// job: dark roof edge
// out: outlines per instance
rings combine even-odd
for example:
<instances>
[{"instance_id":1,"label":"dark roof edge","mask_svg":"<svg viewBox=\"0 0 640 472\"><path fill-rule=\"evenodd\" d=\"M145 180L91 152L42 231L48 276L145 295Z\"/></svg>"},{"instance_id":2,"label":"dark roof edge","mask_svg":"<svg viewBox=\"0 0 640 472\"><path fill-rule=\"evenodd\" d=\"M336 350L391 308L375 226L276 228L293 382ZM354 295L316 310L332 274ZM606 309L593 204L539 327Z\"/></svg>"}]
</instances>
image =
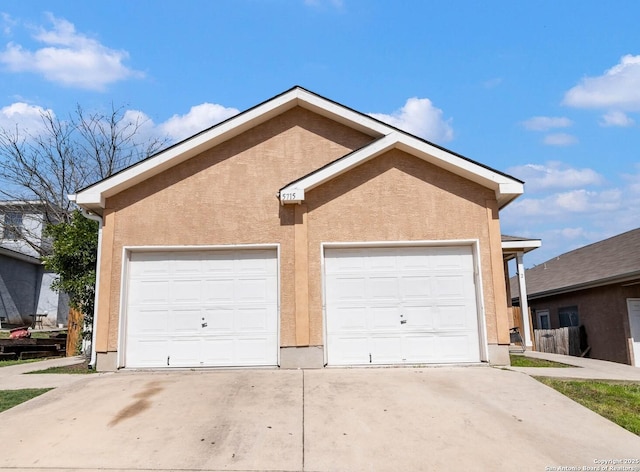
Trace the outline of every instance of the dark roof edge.
<instances>
[{"instance_id":1,"label":"dark roof edge","mask_svg":"<svg viewBox=\"0 0 640 472\"><path fill-rule=\"evenodd\" d=\"M299 85L296 85L228 118L184 139L172 144L161 150L110 175L83 188L76 190L76 193L80 193L102 182L139 165L188 141L230 121L250 112L255 109L292 91L298 89L302 90L310 94L381 124L400 133L407 135L450 154L508 178L523 184L525 183L521 180L487 165L464 156L432 142L402 130L371 116L309 90Z\"/></svg>"},{"instance_id":2,"label":"dark roof edge","mask_svg":"<svg viewBox=\"0 0 640 472\"><path fill-rule=\"evenodd\" d=\"M42 260L37 257L25 254L18 251L12 250L8 248L0 246L0 254L16 259L20 260L37 265L43 265Z\"/></svg>"},{"instance_id":3,"label":"dark roof edge","mask_svg":"<svg viewBox=\"0 0 640 472\"><path fill-rule=\"evenodd\" d=\"M551 258L536 265L535 267L541 266L549 262L554 261L559 258L562 258L570 254L581 251L585 250L595 245L606 243L610 240L626 235L629 233L640 230L640 227L629 230L609 237L598 241L593 242L566 252L555 256Z\"/></svg>"},{"instance_id":4,"label":"dark roof edge","mask_svg":"<svg viewBox=\"0 0 640 472\"><path fill-rule=\"evenodd\" d=\"M289 89L286 93L293 89L297 88L350 111L377 122L398 132L416 139L441 150L462 159L508 178L515 180L522 184L526 183L519 179L478 161L474 160L428 140L412 134L371 116L371 115L354 109L341 103L323 96L300 86L295 86L291 89Z\"/></svg>"},{"instance_id":5,"label":"dark roof edge","mask_svg":"<svg viewBox=\"0 0 640 472\"><path fill-rule=\"evenodd\" d=\"M527 297L529 300L533 300L550 296L556 295L587 289L631 281L636 279L640 280L640 270L624 274L619 274L614 276L596 280L549 290L541 292L529 293ZM512 299L519 299L519 297L515 297Z\"/></svg>"}]
</instances>

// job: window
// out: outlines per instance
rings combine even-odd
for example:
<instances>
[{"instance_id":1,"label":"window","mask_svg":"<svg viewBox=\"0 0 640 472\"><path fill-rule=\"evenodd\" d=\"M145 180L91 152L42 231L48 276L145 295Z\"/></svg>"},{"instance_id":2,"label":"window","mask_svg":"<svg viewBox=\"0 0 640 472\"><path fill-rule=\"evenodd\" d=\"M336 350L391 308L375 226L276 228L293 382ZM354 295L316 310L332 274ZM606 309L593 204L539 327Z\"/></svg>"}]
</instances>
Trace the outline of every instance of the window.
<instances>
[{"instance_id":1,"label":"window","mask_svg":"<svg viewBox=\"0 0 640 472\"><path fill-rule=\"evenodd\" d=\"M23 217L22 213L18 212L6 212L4 218L4 226L3 239L10 240L16 240L20 238L22 234L23 224Z\"/></svg>"},{"instance_id":2,"label":"window","mask_svg":"<svg viewBox=\"0 0 640 472\"><path fill-rule=\"evenodd\" d=\"M550 329L550 323L549 310L538 310L537 312L536 310L537 324L537 329Z\"/></svg>"},{"instance_id":3,"label":"window","mask_svg":"<svg viewBox=\"0 0 640 472\"><path fill-rule=\"evenodd\" d=\"M559 323L560 327L566 327L579 326L578 306L571 306L569 307L563 307L558 309Z\"/></svg>"}]
</instances>

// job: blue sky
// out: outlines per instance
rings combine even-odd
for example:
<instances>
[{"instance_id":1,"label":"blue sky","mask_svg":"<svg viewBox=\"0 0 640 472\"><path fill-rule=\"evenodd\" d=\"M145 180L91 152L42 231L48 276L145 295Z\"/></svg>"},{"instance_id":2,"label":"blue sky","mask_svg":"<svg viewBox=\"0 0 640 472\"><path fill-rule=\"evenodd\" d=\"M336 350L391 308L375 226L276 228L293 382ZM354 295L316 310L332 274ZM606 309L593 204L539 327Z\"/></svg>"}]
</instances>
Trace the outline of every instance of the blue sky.
<instances>
[{"instance_id":1,"label":"blue sky","mask_svg":"<svg viewBox=\"0 0 640 472\"><path fill-rule=\"evenodd\" d=\"M357 110L370 114L468 157L526 181L525 194L502 211L502 233L542 238L543 247L527 255L526 266L537 264L566 251L640 226L640 35L637 24L640 1L452 1L448 2L351 0L140 0L19 2L0 0L0 126L36 128L38 113L44 108L63 118L79 104L86 110L108 110L112 104L125 107L132 116L147 119L144 132L180 140L298 84Z\"/></svg>"}]
</instances>

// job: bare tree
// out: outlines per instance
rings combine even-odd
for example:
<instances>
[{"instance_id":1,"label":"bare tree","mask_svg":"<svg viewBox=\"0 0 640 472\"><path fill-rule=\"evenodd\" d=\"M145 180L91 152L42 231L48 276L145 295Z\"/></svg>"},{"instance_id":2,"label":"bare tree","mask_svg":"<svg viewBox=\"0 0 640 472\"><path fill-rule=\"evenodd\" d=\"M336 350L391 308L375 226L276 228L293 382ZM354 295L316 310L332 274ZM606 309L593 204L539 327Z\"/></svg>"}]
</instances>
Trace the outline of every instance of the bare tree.
<instances>
[{"instance_id":1,"label":"bare tree","mask_svg":"<svg viewBox=\"0 0 640 472\"><path fill-rule=\"evenodd\" d=\"M43 225L70 221L73 204L67 200L67 195L109 176L122 169L156 152L168 142L167 138L144 138L140 132L144 123L138 118L130 119L123 107L112 106L109 113L87 113L79 105L66 121L58 118L51 112L41 113L42 127L37 132L24 130L17 126L13 129L0 128L0 200L5 201L4 208L11 210L12 205L24 213L42 214ZM17 236L40 255L46 254L49 248L41 243L41 239L30 234L28 227L14 228L15 221L0 215L0 234L5 231Z\"/></svg>"}]
</instances>

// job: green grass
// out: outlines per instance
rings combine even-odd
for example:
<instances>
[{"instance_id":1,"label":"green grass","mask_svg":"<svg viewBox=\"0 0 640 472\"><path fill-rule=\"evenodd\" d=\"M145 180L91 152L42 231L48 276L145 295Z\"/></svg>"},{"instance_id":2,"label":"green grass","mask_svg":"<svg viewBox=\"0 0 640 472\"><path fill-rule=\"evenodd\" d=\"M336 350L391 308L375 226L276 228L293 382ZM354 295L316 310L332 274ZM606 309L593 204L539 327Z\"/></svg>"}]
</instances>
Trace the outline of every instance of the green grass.
<instances>
[{"instance_id":1,"label":"green grass","mask_svg":"<svg viewBox=\"0 0 640 472\"><path fill-rule=\"evenodd\" d=\"M550 367L559 368L576 367L574 366L549 360L526 357L522 355L515 355L511 354L510 357L511 362L511 366L516 367Z\"/></svg>"},{"instance_id":2,"label":"green grass","mask_svg":"<svg viewBox=\"0 0 640 472\"><path fill-rule=\"evenodd\" d=\"M47 369L35 371L28 372L27 374L91 374L97 372L93 369L89 369L87 362L76 364L67 366L51 367Z\"/></svg>"},{"instance_id":3,"label":"green grass","mask_svg":"<svg viewBox=\"0 0 640 472\"><path fill-rule=\"evenodd\" d=\"M52 388L42 388L38 389L5 390L0 392L0 412L7 410L17 405L49 391Z\"/></svg>"},{"instance_id":4,"label":"green grass","mask_svg":"<svg viewBox=\"0 0 640 472\"><path fill-rule=\"evenodd\" d=\"M608 381L584 380L573 380L543 377L536 377L536 379L613 422L635 434L640 436L640 383Z\"/></svg>"}]
</instances>

